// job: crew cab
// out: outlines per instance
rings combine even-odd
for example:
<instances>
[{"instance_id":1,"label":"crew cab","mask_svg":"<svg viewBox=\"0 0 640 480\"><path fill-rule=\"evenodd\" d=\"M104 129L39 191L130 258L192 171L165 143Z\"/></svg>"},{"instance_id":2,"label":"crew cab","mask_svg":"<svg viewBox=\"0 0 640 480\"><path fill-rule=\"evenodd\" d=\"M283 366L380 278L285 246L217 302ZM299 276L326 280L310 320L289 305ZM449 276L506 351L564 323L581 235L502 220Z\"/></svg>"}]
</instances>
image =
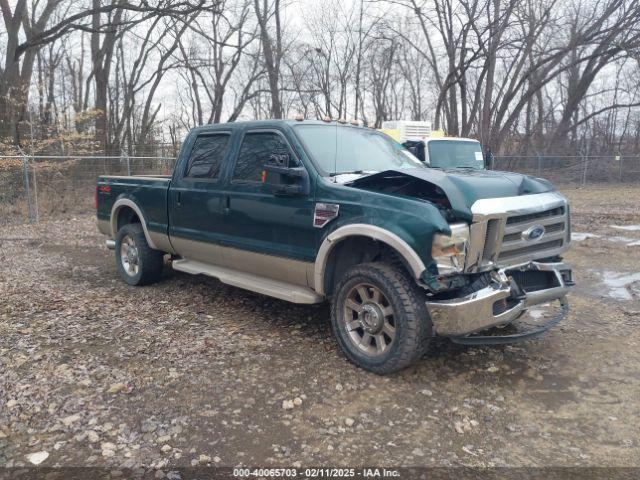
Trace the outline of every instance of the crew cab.
<instances>
[{"instance_id":1,"label":"crew cab","mask_svg":"<svg viewBox=\"0 0 640 480\"><path fill-rule=\"evenodd\" d=\"M343 123L305 120L271 120L208 125L193 129L186 138L171 176L101 176L96 191L98 229L108 237L106 245L114 250L120 276L130 285L146 285L160 280L166 260L178 271L213 276L225 283L295 303L331 302L331 325L339 345L350 362L381 375L404 368L426 353L434 336L446 336L459 343L504 343L534 337L562 319L569 308L565 297L573 283L570 270L560 256L570 245L569 204L547 181L513 173L464 169L431 169L384 134L365 127ZM548 321L515 331L493 328L513 324L532 305L545 304L558 300L558 314Z\"/></svg>"}]
</instances>

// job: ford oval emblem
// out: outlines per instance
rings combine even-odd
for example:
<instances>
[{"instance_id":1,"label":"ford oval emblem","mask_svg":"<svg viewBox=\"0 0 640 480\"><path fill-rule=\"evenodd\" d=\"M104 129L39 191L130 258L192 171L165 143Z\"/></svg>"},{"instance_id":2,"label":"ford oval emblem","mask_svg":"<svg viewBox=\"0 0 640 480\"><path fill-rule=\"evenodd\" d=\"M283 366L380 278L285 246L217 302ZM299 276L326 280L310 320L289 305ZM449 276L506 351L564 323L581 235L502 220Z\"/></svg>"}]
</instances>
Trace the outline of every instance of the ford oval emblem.
<instances>
[{"instance_id":1,"label":"ford oval emblem","mask_svg":"<svg viewBox=\"0 0 640 480\"><path fill-rule=\"evenodd\" d=\"M522 239L529 241L534 241L538 240L544 236L545 232L545 228L541 225L535 225L525 230L522 234Z\"/></svg>"}]
</instances>

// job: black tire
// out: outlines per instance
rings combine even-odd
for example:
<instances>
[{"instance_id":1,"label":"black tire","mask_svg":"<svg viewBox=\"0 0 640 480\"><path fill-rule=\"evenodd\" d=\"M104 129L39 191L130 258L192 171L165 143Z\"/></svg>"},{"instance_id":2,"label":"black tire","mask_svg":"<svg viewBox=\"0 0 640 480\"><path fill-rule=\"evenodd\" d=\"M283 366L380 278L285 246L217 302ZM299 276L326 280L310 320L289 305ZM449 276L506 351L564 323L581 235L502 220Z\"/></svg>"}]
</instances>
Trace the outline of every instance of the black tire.
<instances>
[{"instance_id":1,"label":"black tire","mask_svg":"<svg viewBox=\"0 0 640 480\"><path fill-rule=\"evenodd\" d=\"M115 254L116 262L119 273L123 280L130 285L139 286L151 284L160 280L162 274L164 253L160 251L152 249L148 244L141 224L137 223L123 225L117 233L116 237ZM131 238L136 251L136 264L137 268L128 269L123 260L123 240L128 246Z\"/></svg>"},{"instance_id":2,"label":"black tire","mask_svg":"<svg viewBox=\"0 0 640 480\"><path fill-rule=\"evenodd\" d=\"M379 374L388 374L405 368L423 356L427 351L432 335L432 324L425 305L426 295L401 266L375 262L356 265L348 269L338 281L335 287L331 308L332 329L339 345L349 361L366 370ZM383 322L393 323L394 336L392 340L381 331L374 335L375 328L369 331L377 338L370 339L369 346L357 345L354 334L365 338L365 325L359 321L363 314L347 310L347 299L353 300L353 292L363 285L367 287L367 295L375 295L375 288L385 297L381 302ZM383 348L383 352L367 353L362 349L377 349L379 344L377 337L383 334L383 343L390 341ZM348 328L347 322L361 323L364 327ZM390 306L393 314L385 314ZM374 322L380 319L373 313ZM360 294L356 293L356 298L360 298L365 303ZM349 318L354 313L357 319ZM376 309L370 307L371 312Z\"/></svg>"}]
</instances>

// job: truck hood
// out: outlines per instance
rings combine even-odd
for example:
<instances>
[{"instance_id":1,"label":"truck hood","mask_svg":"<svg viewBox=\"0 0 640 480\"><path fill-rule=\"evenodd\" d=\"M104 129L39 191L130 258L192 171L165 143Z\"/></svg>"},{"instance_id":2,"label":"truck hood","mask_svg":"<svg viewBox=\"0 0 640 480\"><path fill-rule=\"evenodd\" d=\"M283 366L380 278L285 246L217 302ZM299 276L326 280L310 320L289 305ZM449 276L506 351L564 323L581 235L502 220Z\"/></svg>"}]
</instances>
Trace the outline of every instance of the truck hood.
<instances>
[{"instance_id":1,"label":"truck hood","mask_svg":"<svg viewBox=\"0 0 640 480\"><path fill-rule=\"evenodd\" d=\"M389 170L362 177L347 184L353 187L383 192L388 194L414 197L429 201L451 210L455 217L471 221L471 207L478 199L520 196L547 192L555 190L554 186L546 180L511 172L459 169L444 170L425 167Z\"/></svg>"}]
</instances>

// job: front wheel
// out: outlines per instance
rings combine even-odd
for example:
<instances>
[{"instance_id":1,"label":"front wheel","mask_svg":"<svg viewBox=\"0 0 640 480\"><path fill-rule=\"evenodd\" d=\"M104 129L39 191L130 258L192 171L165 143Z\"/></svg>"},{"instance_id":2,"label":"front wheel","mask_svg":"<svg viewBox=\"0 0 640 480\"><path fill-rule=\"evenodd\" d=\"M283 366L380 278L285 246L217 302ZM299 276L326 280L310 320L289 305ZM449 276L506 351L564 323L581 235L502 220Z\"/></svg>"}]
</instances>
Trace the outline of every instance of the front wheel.
<instances>
[{"instance_id":1,"label":"front wheel","mask_svg":"<svg viewBox=\"0 0 640 480\"><path fill-rule=\"evenodd\" d=\"M361 368L380 374L385 374L403 369L418 359L426 352L432 332L432 325L425 304L425 295L400 266L377 262L356 265L347 270L336 286L332 303L331 317L333 330L339 345L348 359Z\"/></svg>"},{"instance_id":2,"label":"front wheel","mask_svg":"<svg viewBox=\"0 0 640 480\"><path fill-rule=\"evenodd\" d=\"M116 237L115 256L118 270L124 281L130 285L144 285L156 282L160 280L162 274L164 253L153 249L148 244L142 226L137 223L125 225L118 231Z\"/></svg>"}]
</instances>

